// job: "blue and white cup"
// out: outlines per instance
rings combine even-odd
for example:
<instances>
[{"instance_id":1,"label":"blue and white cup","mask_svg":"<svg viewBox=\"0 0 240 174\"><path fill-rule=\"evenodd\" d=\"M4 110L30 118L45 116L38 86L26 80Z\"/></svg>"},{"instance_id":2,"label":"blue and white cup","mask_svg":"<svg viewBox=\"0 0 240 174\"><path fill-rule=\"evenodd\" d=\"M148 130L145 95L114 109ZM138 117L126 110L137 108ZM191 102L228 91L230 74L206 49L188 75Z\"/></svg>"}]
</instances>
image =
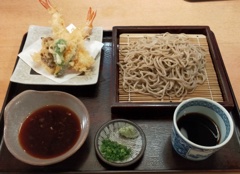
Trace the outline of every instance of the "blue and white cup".
<instances>
[{"instance_id":1,"label":"blue and white cup","mask_svg":"<svg viewBox=\"0 0 240 174\"><path fill-rule=\"evenodd\" d=\"M171 139L173 147L178 154L183 157L190 160L198 161L206 159L225 145L229 142L233 134L234 130L234 126L232 118L228 111L224 107L218 103L212 100L203 98L193 98L184 101L178 105L174 112L173 121L173 125ZM219 141L216 145L210 146L205 146L197 144L191 141L187 137L186 132L180 130L177 124L178 120L182 117L188 113L199 113L204 115L214 121L218 127L221 136Z\"/></svg>"}]
</instances>

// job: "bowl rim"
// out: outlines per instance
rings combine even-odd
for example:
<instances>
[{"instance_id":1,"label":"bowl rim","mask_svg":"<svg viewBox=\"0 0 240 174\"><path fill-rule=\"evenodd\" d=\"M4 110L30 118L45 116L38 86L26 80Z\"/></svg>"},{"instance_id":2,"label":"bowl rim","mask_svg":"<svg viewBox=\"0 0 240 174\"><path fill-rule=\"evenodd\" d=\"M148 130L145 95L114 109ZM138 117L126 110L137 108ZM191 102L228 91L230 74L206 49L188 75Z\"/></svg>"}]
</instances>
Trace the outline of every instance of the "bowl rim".
<instances>
[{"instance_id":1,"label":"bowl rim","mask_svg":"<svg viewBox=\"0 0 240 174\"><path fill-rule=\"evenodd\" d=\"M146 145L147 143L145 134L141 127L137 124L129 120L125 119L115 119L108 121L105 123L100 127L95 135L94 142L95 150L98 156L102 161L111 166L118 167L125 167L133 164L142 158L146 149ZM138 155L132 160L127 162L119 163L111 162L105 159L102 155L99 148L98 147L98 139L100 135L100 134L105 127L116 122L124 122L130 124L135 127L139 131L140 135L142 138L142 147Z\"/></svg>"},{"instance_id":2,"label":"bowl rim","mask_svg":"<svg viewBox=\"0 0 240 174\"><path fill-rule=\"evenodd\" d=\"M79 150L86 140L88 136L90 127L90 118L89 113L86 107L82 101L73 95L69 93L66 92L53 90L54 91L47 91L29 90L25 90L17 95L8 102L4 110L4 129L3 138L7 148L14 157L21 161L31 165L40 166L44 166L54 164L62 161L66 159L72 155L78 150ZM27 155L31 156L31 158L39 159L39 161L32 161L28 159L24 158L18 154L12 146L8 139L7 134L6 136L8 129L8 120L6 112L9 110L10 106L20 99L21 99L21 97L25 95L34 94L42 94L46 95L51 94L60 94L69 97L81 105L85 113L86 117L86 124L85 128L86 134L83 134L82 139L83 140L79 141L79 138L76 143L66 152L58 156L51 158L38 158L28 154ZM21 125L18 127L19 131L22 123L18 123ZM80 138L81 136L81 132L79 137ZM26 116L25 120L28 117ZM19 142L20 147L21 149L21 146ZM78 115L78 119L80 119L79 117Z\"/></svg>"}]
</instances>

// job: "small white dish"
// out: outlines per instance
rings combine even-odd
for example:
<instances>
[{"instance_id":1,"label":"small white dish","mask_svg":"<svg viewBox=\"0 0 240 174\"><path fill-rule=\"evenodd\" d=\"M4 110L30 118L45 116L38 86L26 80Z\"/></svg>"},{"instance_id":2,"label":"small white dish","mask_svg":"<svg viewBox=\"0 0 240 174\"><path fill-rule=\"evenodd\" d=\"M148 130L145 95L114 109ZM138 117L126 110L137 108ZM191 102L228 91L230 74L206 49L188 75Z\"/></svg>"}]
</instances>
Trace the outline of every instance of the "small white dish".
<instances>
[{"instance_id":1,"label":"small white dish","mask_svg":"<svg viewBox=\"0 0 240 174\"><path fill-rule=\"evenodd\" d=\"M146 148L146 138L144 133L142 129L136 124L131 121L123 119L116 119L108 122L101 126L97 133L96 132L95 141L95 149L98 156L102 161L109 165L117 167L125 167L133 164L142 158ZM127 159L120 161L110 161L105 159L102 154L101 149L102 141L105 139L110 139L110 140L118 143L127 147L131 149L131 154ZM139 135L135 138L126 138L120 135L119 132L120 129L125 126L129 126L129 125L133 126L137 131Z\"/></svg>"},{"instance_id":2,"label":"small white dish","mask_svg":"<svg viewBox=\"0 0 240 174\"><path fill-rule=\"evenodd\" d=\"M7 147L11 154L21 161L33 165L42 166L57 163L64 160L69 157L77 151L83 144L88 136L90 124L88 111L82 102L77 98L68 93L57 91L40 91L28 90L21 93L15 97L9 102L5 108L4 113L4 140ZM57 105L66 107L72 111L76 114L80 123L81 130L80 135L73 146L67 151L62 154L55 157L49 158L39 158L29 154L23 148L19 141L19 132L23 123L31 113L45 106L49 106L50 105Z\"/></svg>"}]
</instances>

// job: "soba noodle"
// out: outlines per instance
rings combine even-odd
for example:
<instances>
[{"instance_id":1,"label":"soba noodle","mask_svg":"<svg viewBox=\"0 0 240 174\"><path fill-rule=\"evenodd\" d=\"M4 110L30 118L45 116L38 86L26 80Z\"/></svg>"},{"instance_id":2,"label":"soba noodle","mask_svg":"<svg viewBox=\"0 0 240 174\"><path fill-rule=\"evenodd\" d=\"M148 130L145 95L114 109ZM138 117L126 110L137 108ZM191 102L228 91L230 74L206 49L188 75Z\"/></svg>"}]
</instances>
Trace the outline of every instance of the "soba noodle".
<instances>
[{"instance_id":1,"label":"soba noodle","mask_svg":"<svg viewBox=\"0 0 240 174\"><path fill-rule=\"evenodd\" d=\"M167 95L170 99L176 97L181 99L189 93L192 93L198 85L203 84L206 79L205 63L206 64L205 58L206 52L201 46L190 44L188 36L184 34L175 34L165 33L152 36L147 36L135 41L130 42L128 45L120 47L120 56L124 58L119 60L120 73L122 76L122 87L125 92L130 93L138 93L151 95L161 100Z\"/></svg>"}]
</instances>

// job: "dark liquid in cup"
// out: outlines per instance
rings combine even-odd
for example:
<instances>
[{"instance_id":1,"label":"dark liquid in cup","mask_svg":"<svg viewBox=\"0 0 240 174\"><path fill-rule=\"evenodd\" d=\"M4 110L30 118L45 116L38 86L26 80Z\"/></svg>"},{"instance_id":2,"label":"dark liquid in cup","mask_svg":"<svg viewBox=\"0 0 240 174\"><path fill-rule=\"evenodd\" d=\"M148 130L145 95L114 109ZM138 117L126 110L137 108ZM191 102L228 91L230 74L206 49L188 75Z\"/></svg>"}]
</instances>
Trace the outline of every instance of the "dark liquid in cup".
<instances>
[{"instance_id":1,"label":"dark liquid in cup","mask_svg":"<svg viewBox=\"0 0 240 174\"><path fill-rule=\"evenodd\" d=\"M184 134L186 134L185 137L196 144L204 146L214 146L218 144L220 140L220 134L219 129L215 122L206 116L202 114L198 113L189 113L185 115L178 120L177 123L179 130Z\"/></svg>"}]
</instances>

